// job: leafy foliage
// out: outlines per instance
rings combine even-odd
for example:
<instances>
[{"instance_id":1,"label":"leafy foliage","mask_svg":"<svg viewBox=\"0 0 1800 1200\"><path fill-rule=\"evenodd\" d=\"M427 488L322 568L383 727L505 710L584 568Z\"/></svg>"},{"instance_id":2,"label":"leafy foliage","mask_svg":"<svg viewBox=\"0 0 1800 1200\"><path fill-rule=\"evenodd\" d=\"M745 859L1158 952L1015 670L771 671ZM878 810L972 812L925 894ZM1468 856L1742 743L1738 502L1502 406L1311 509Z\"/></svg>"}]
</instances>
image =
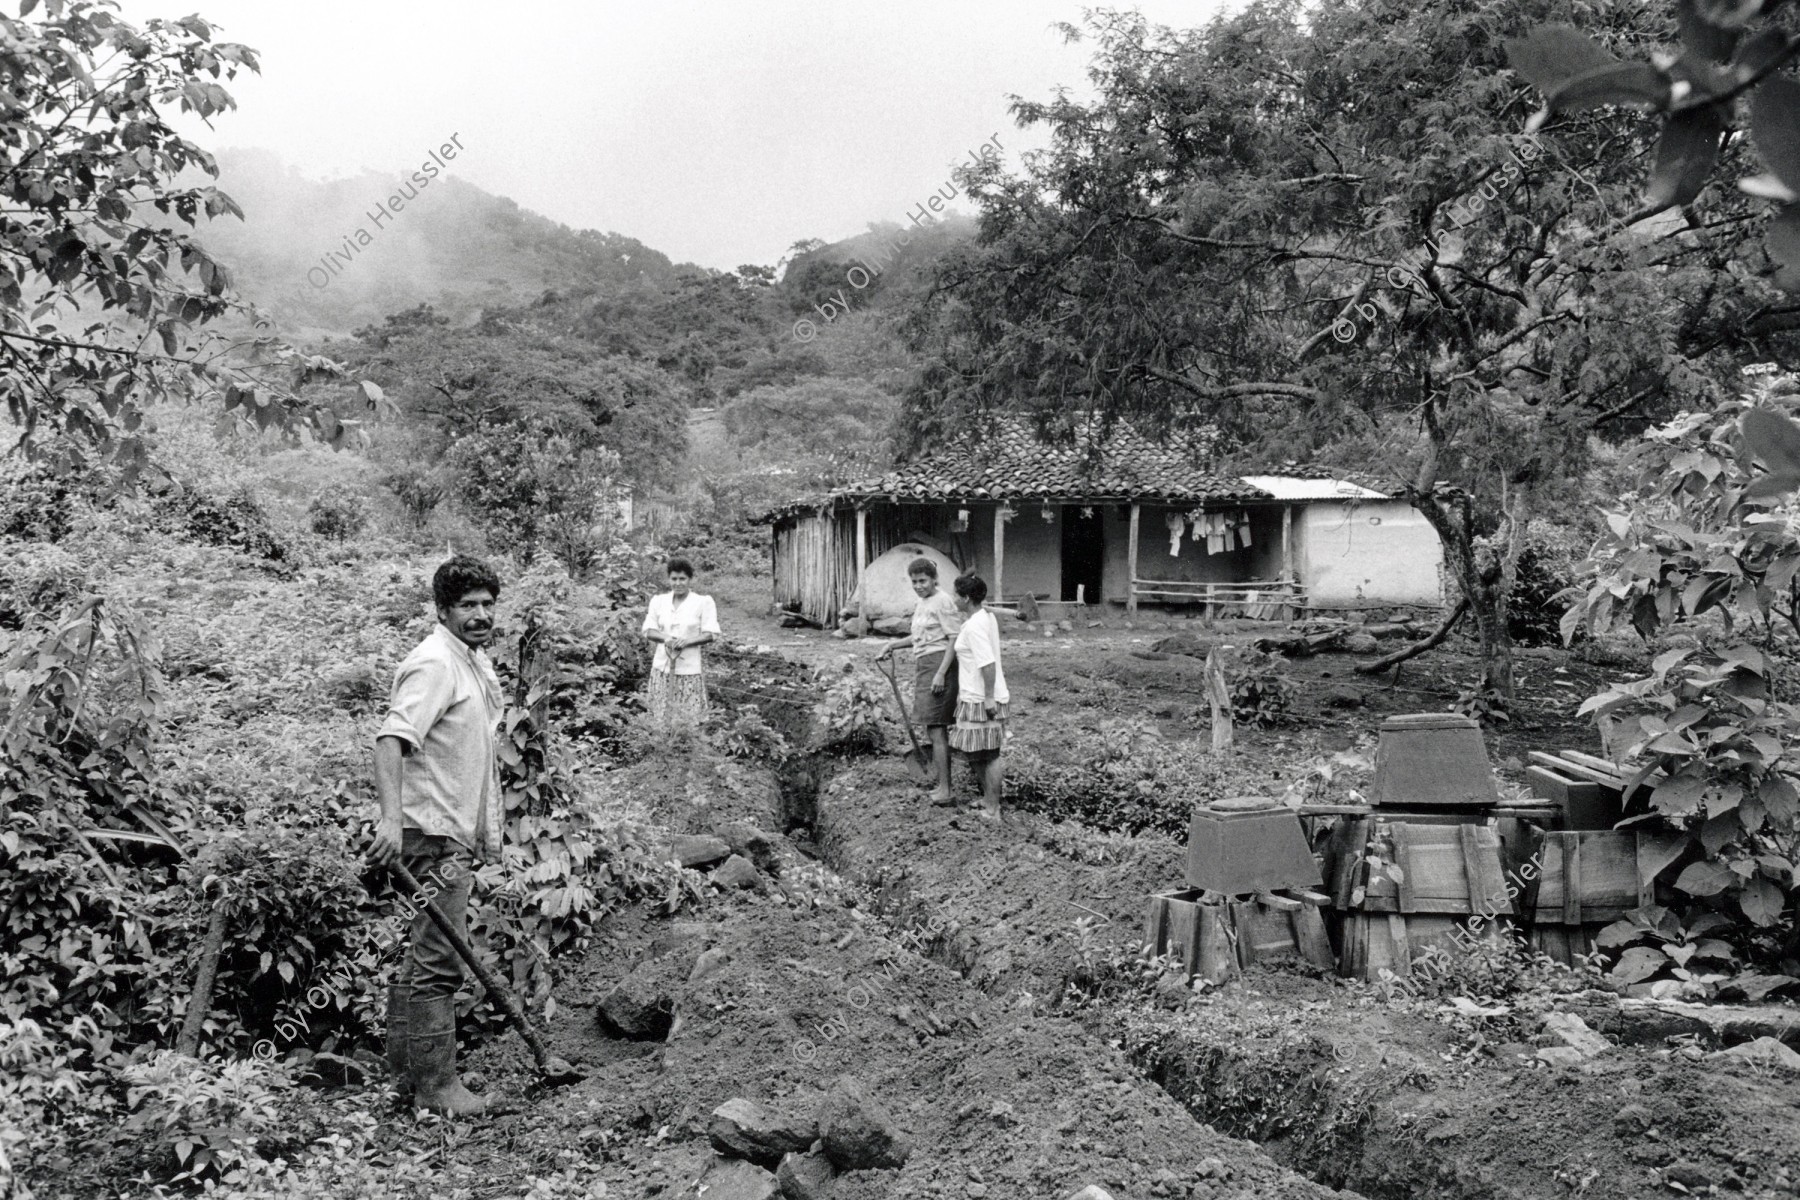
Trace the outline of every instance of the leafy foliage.
<instances>
[{"instance_id":1,"label":"leafy foliage","mask_svg":"<svg viewBox=\"0 0 1800 1200\"><path fill-rule=\"evenodd\" d=\"M358 496L346 493L320 495L310 503L307 510L310 526L313 532L336 542L343 542L357 535L366 526L368 518L366 507Z\"/></svg>"},{"instance_id":2,"label":"leafy foliage","mask_svg":"<svg viewBox=\"0 0 1800 1200\"><path fill-rule=\"evenodd\" d=\"M257 1145L281 1128L270 1084L279 1081L267 1063L254 1059L236 1061L216 1067L164 1050L148 1062L127 1067L122 1074L127 1086L127 1106L131 1111L122 1132L167 1155L170 1182L214 1179L227 1184L243 1184L261 1163Z\"/></svg>"},{"instance_id":3,"label":"leafy foliage","mask_svg":"<svg viewBox=\"0 0 1800 1200\"><path fill-rule=\"evenodd\" d=\"M1296 693L1294 681L1281 669L1286 662L1280 656L1255 650L1244 650L1233 655L1224 667L1233 721L1268 728L1286 721Z\"/></svg>"},{"instance_id":4,"label":"leafy foliage","mask_svg":"<svg viewBox=\"0 0 1800 1200\"><path fill-rule=\"evenodd\" d=\"M1649 640L1680 631L1679 640L1654 658L1648 677L1614 685L1581 706L1609 725L1620 758L1637 766L1628 783L1651 785L1650 808L1662 822L1686 835L1688 848L1673 884L1684 916L1719 910L1745 920L1762 952L1800 953L1800 945L1778 946L1777 932L1794 926L1784 915L1793 899L1800 848L1800 762L1791 750L1800 728L1800 708L1786 697L1794 644L1773 622L1800 631L1800 533L1787 513L1774 507L1787 452L1781 444L1756 439L1757 415L1793 407L1797 390L1791 377L1763 376L1747 396L1706 413L1684 414L1648 435L1638 455L1643 488L1623 509L1608 514L1608 535L1596 551L1597 575L1585 598L1563 618L1566 633L1583 627L1596 636L1627 625ZM1770 463L1770 474L1757 474L1757 461Z\"/></svg>"},{"instance_id":5,"label":"leafy foliage","mask_svg":"<svg viewBox=\"0 0 1800 1200\"><path fill-rule=\"evenodd\" d=\"M1190 742L1175 742L1163 737L1153 724L1141 719L1106 719L1097 732L1081 731L1066 740L1057 759L1048 758L1043 749L1024 749L1009 756L1005 781L1008 800L1022 809L1042 813L1055 820L1075 820L1104 829L1136 834L1150 831L1184 841L1196 802L1228 795L1228 766Z\"/></svg>"},{"instance_id":6,"label":"leafy foliage","mask_svg":"<svg viewBox=\"0 0 1800 1200\"><path fill-rule=\"evenodd\" d=\"M167 106L209 121L235 106L221 82L259 68L256 52L240 44L214 41L212 26L198 16L149 21L140 28L120 19L111 5L90 0L59 0L34 22L26 5L19 18L0 18L5 35L0 67L12 84L11 100L0 119L0 139L12 164L4 179L9 218L0 227L0 341L6 350L0 389L26 440L54 431L114 457L128 483L149 465L143 428L146 407L165 396L222 398L226 421L307 431L336 447L356 428L327 404L301 404L290 390L308 379L335 374L335 364L298 353L263 331L240 341L196 330L233 310L229 273L189 231L202 220L241 212L231 198L211 185L184 186L179 178L190 170L217 177L210 154L178 134L163 115ZM99 315L77 328L82 313L98 308ZM143 348L154 337L161 353Z\"/></svg>"},{"instance_id":7,"label":"leafy foliage","mask_svg":"<svg viewBox=\"0 0 1800 1200\"><path fill-rule=\"evenodd\" d=\"M855 662L847 659L836 673L820 667L818 674L824 692L812 715L816 748L854 754L878 752L884 743L884 692L871 679L857 672Z\"/></svg>"},{"instance_id":8,"label":"leafy foliage","mask_svg":"<svg viewBox=\"0 0 1800 1200\"><path fill-rule=\"evenodd\" d=\"M186 537L212 545L231 548L257 559L276 564L290 563L294 555L276 532L264 508L247 485L239 484L223 495L214 495L195 486L173 490L158 500L157 507L167 520Z\"/></svg>"},{"instance_id":9,"label":"leafy foliage","mask_svg":"<svg viewBox=\"0 0 1800 1200\"><path fill-rule=\"evenodd\" d=\"M1647 61L1622 61L1573 25L1543 25L1508 43L1508 56L1514 68L1544 94L1544 108L1531 121L1535 128L1555 115L1609 106L1641 107L1665 116L1644 190L1645 203L1651 211L1693 204L1711 178L1731 127L1737 98L1749 96L1749 139L1767 173L1738 180L1740 191L1779 204L1764 234L1769 255L1779 264L1784 287L1800 291L1800 118L1800 83L1778 72L1800 53L1800 37L1777 23L1774 15L1785 0L1726 3L1715 0L1677 0L1673 7L1683 47L1681 55L1654 54Z\"/></svg>"}]
</instances>

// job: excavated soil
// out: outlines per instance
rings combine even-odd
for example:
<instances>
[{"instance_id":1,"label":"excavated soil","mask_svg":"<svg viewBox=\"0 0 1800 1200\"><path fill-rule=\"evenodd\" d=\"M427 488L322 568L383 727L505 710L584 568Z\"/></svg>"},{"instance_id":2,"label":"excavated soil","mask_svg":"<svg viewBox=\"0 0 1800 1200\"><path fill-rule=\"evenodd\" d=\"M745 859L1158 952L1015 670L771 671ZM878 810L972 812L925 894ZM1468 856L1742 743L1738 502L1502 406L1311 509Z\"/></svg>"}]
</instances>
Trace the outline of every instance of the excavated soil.
<instances>
[{"instance_id":1,"label":"excavated soil","mask_svg":"<svg viewBox=\"0 0 1800 1200\"><path fill-rule=\"evenodd\" d=\"M808 1112L841 1072L860 1078L913 1146L903 1169L840 1175L829 1197L1065 1197L1096 1183L1117 1199L1365 1196L1495 1200L1573 1196L1610 1200L1711 1191L1771 1199L1800 1193L1800 1079L1643 1037L1569 1068L1533 1064L1531 1041L1551 1005L1600 1012L1607 997L1531 995L1493 1016L1466 1016L1440 997L1407 1001L1280 962L1199 995L1168 981L1120 982L1119 969L1138 947L1146 895L1180 880L1180 848L1163 838L1118 836L1017 813L995 828L962 811L929 807L899 758L795 757L779 771L691 754L638 765L630 773L670 832L708 832L742 821L775 835L764 890L720 892L672 918L640 908L615 914L585 957L561 969L550 1040L592 1070L587 1082L536 1095L521 1046L509 1035L471 1056L492 1083L526 1098L521 1112L447 1133L446 1169L477 1195L514 1194L522 1176L584 1161L613 1198L694 1196L710 1160L707 1115L732 1096ZM1108 715L1142 714L1187 735L1200 694L1196 660L1133 656L1151 632L1118 630L1007 648L1019 722L1043 736ZM1306 716L1299 734L1247 736L1239 753L1280 765L1372 732L1383 712L1443 708L1442 699L1357 683L1366 707L1348 716L1325 707L1327 682L1350 674L1348 657L1322 656L1297 664ZM768 632L788 657L740 652L720 672L728 708L752 702L801 741L807 669L870 649ZM1606 671L1546 659L1528 664L1525 696L1539 698L1491 748L1498 759L1548 743L1584 745L1549 706ZM600 1033L594 1003L626 979L667 995L676 1018L667 1042L621 1042ZM1421 690L1445 691L1460 668L1454 656L1413 671Z\"/></svg>"}]
</instances>

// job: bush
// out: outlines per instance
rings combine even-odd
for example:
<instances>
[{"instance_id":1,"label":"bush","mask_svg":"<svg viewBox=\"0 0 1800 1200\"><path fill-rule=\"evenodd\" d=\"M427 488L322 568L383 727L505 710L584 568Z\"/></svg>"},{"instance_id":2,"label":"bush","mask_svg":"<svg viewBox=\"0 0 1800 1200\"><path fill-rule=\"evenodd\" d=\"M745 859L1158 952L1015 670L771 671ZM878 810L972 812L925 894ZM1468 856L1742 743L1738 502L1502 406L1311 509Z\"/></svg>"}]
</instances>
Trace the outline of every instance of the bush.
<instances>
[{"instance_id":1,"label":"bush","mask_svg":"<svg viewBox=\"0 0 1800 1200\"><path fill-rule=\"evenodd\" d=\"M445 497L446 491L438 475L416 467L399 468L384 478L381 483L394 494L407 513L415 529L422 529L433 512Z\"/></svg>"},{"instance_id":2,"label":"bush","mask_svg":"<svg viewBox=\"0 0 1800 1200\"><path fill-rule=\"evenodd\" d=\"M316 497L309 505L307 511L310 527L313 532L334 541L343 542L361 533L366 526L368 518L366 508L360 497L347 493L328 493Z\"/></svg>"},{"instance_id":3,"label":"bush","mask_svg":"<svg viewBox=\"0 0 1800 1200\"><path fill-rule=\"evenodd\" d=\"M119 1132L162 1157L161 1169L170 1182L213 1180L235 1185L246 1182L265 1168L257 1147L281 1128L275 1092L289 1084L275 1065L253 1059L219 1064L202 1062L165 1050L146 1063L134 1065L121 1072L127 1087L127 1106L132 1112Z\"/></svg>"},{"instance_id":4,"label":"bush","mask_svg":"<svg viewBox=\"0 0 1800 1200\"><path fill-rule=\"evenodd\" d=\"M1136 834L1153 831L1182 841L1187 836L1193 808L1198 801L1235 794L1227 765L1190 742L1170 742L1144 719L1110 719L1102 722L1099 732L1079 732L1060 748L1065 757L1053 762L1037 749L1024 749L1011 755L1005 777L1008 800L1020 808L1045 814L1055 820L1077 820L1100 828Z\"/></svg>"},{"instance_id":5,"label":"bush","mask_svg":"<svg viewBox=\"0 0 1800 1200\"><path fill-rule=\"evenodd\" d=\"M220 497L194 488L181 489L158 500L157 508L174 532L205 544L229 548L268 562L287 564L292 562L292 551L277 535L266 512L246 485L239 485Z\"/></svg>"},{"instance_id":6,"label":"bush","mask_svg":"<svg viewBox=\"0 0 1800 1200\"><path fill-rule=\"evenodd\" d=\"M1225 664L1225 673L1234 722L1272 728L1286 720L1296 691L1293 680L1280 669L1286 661L1275 655L1255 650L1240 651Z\"/></svg>"},{"instance_id":7,"label":"bush","mask_svg":"<svg viewBox=\"0 0 1800 1200\"><path fill-rule=\"evenodd\" d=\"M1575 597L1557 598L1576 583L1577 564L1585 555L1572 534L1558 529L1541 530L1534 527L1518 558L1515 585L1508 604L1508 628L1514 643L1524 646L1560 646L1564 644L1559 623Z\"/></svg>"}]
</instances>

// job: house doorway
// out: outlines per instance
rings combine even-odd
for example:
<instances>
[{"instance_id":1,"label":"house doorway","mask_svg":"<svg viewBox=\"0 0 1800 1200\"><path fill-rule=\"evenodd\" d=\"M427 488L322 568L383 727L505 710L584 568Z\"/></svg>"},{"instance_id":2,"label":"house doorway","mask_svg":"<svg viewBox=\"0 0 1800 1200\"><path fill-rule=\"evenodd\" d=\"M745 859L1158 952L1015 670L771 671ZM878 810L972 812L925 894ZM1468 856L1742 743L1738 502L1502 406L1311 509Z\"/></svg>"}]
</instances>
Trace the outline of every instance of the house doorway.
<instances>
[{"instance_id":1,"label":"house doorway","mask_svg":"<svg viewBox=\"0 0 1800 1200\"><path fill-rule=\"evenodd\" d=\"M1096 604L1102 599L1101 588L1104 560L1103 510L1098 506L1063 505L1061 509L1061 600L1072 601L1077 598L1079 588L1087 603Z\"/></svg>"}]
</instances>

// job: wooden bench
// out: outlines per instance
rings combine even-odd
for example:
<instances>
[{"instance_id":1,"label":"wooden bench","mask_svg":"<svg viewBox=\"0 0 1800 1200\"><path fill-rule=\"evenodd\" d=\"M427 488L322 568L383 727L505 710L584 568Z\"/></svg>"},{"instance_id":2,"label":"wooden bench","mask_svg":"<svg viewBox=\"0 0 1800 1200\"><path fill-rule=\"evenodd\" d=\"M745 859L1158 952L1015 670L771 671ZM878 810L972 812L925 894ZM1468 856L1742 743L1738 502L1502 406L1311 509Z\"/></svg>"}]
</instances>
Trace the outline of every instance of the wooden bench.
<instances>
[{"instance_id":1,"label":"wooden bench","mask_svg":"<svg viewBox=\"0 0 1800 1200\"><path fill-rule=\"evenodd\" d=\"M1305 604L1305 589L1299 584L1280 581L1211 582L1189 581L1164 581L1133 578L1131 582L1131 598L1134 604L1140 600L1182 601L1202 604L1204 620L1221 614L1220 609L1241 609L1244 615L1260 619L1291 619Z\"/></svg>"}]
</instances>

